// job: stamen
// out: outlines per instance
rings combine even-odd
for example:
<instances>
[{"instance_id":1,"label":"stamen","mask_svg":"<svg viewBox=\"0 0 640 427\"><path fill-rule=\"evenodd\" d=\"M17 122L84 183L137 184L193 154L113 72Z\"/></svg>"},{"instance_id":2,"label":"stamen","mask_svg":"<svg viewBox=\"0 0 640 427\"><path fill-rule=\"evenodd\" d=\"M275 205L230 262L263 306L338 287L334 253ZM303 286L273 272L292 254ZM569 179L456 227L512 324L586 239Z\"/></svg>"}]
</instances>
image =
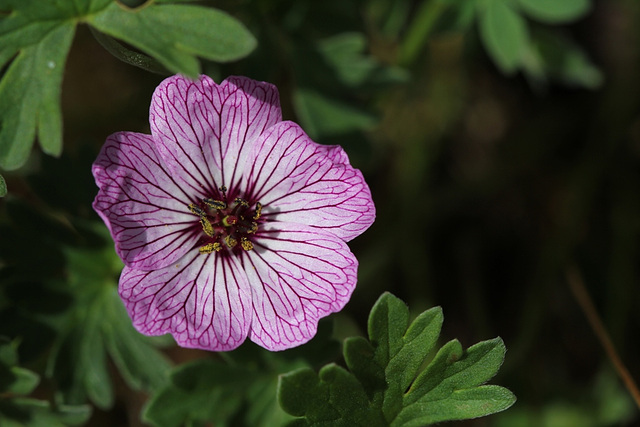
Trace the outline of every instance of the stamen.
<instances>
[{"instance_id":1,"label":"stamen","mask_svg":"<svg viewBox=\"0 0 640 427\"><path fill-rule=\"evenodd\" d=\"M191 212L201 217L202 218L206 216L206 214L201 208L194 204L189 204L188 207Z\"/></svg>"},{"instance_id":2,"label":"stamen","mask_svg":"<svg viewBox=\"0 0 640 427\"><path fill-rule=\"evenodd\" d=\"M203 203L211 208L218 210L222 210L227 208L227 204L224 201L211 199L202 199Z\"/></svg>"},{"instance_id":3,"label":"stamen","mask_svg":"<svg viewBox=\"0 0 640 427\"><path fill-rule=\"evenodd\" d=\"M242 237L241 240L241 245L242 249L246 251L250 251L254 249L254 247L251 241L249 241L246 237Z\"/></svg>"},{"instance_id":4,"label":"stamen","mask_svg":"<svg viewBox=\"0 0 640 427\"><path fill-rule=\"evenodd\" d=\"M227 235L225 238L225 242L226 244L230 249L236 246L238 242L236 238L235 238L231 235Z\"/></svg>"},{"instance_id":5,"label":"stamen","mask_svg":"<svg viewBox=\"0 0 640 427\"><path fill-rule=\"evenodd\" d=\"M218 188L222 195L225 200L227 199L227 195L226 194L227 190L228 190L226 186L223 185Z\"/></svg>"},{"instance_id":6,"label":"stamen","mask_svg":"<svg viewBox=\"0 0 640 427\"><path fill-rule=\"evenodd\" d=\"M214 237L215 233L213 226L210 221L205 217L207 216L204 216L200 218L200 222L202 226L203 230L206 235L210 237Z\"/></svg>"},{"instance_id":7,"label":"stamen","mask_svg":"<svg viewBox=\"0 0 640 427\"><path fill-rule=\"evenodd\" d=\"M199 248L199 252L202 254L208 254L214 252L218 252L222 249L222 245L218 242L214 242L216 243L209 243Z\"/></svg>"},{"instance_id":8,"label":"stamen","mask_svg":"<svg viewBox=\"0 0 640 427\"><path fill-rule=\"evenodd\" d=\"M255 222L251 222L251 224L250 228L247 229L247 233L250 234L251 234L255 233L258 229L258 224Z\"/></svg>"},{"instance_id":9,"label":"stamen","mask_svg":"<svg viewBox=\"0 0 640 427\"><path fill-rule=\"evenodd\" d=\"M240 206L249 207L249 206L248 202L243 199L238 197L233 201Z\"/></svg>"},{"instance_id":10,"label":"stamen","mask_svg":"<svg viewBox=\"0 0 640 427\"><path fill-rule=\"evenodd\" d=\"M253 219L256 220L260 218L262 209L262 204L259 202L257 202L255 212L253 216Z\"/></svg>"}]
</instances>

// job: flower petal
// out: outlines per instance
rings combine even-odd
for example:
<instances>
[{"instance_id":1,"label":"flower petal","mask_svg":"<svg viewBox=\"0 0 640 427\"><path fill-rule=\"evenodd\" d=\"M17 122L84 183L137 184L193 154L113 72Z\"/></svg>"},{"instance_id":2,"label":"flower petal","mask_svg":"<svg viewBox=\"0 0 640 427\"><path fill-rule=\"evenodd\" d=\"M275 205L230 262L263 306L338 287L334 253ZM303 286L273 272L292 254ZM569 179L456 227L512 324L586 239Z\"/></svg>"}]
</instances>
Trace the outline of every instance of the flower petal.
<instances>
[{"instance_id":1,"label":"flower petal","mask_svg":"<svg viewBox=\"0 0 640 427\"><path fill-rule=\"evenodd\" d=\"M271 220L303 224L330 231L346 241L350 240L364 232L375 220L375 210L370 191L360 171L352 167L344 150L338 146L325 146L313 142L296 123L282 122L270 128L257 140L255 150L251 159L251 169L248 188L252 199L260 202L265 206L264 217Z\"/></svg>"},{"instance_id":2,"label":"flower petal","mask_svg":"<svg viewBox=\"0 0 640 427\"><path fill-rule=\"evenodd\" d=\"M129 132L121 132L109 136L92 168L99 191L93 203L93 207L102 218L112 234L118 254L126 265L132 268L146 270L164 267L177 260L196 245L199 233L193 233L193 225L198 223L187 209L190 199L175 182L160 159L151 136Z\"/></svg>"},{"instance_id":3,"label":"flower petal","mask_svg":"<svg viewBox=\"0 0 640 427\"><path fill-rule=\"evenodd\" d=\"M239 264L237 257L199 254L198 250L193 250L175 264L162 269L149 272L140 271L125 267L119 282L119 292L136 329L142 333L149 335L160 335L170 332L180 346L217 351L232 350L241 344L246 338L251 321L251 294L246 275Z\"/></svg>"},{"instance_id":4,"label":"flower petal","mask_svg":"<svg viewBox=\"0 0 640 427\"><path fill-rule=\"evenodd\" d=\"M211 78L203 75L196 82L178 75L164 80L154 92L150 113L151 132L157 143L158 149L167 164L186 185L204 197L211 197L222 184L231 189L239 185L242 179L242 172L236 170L237 165L244 165L253 141L267 128L282 120L277 89L269 83L259 82L243 77L231 77L218 86Z\"/></svg>"},{"instance_id":5,"label":"flower petal","mask_svg":"<svg viewBox=\"0 0 640 427\"><path fill-rule=\"evenodd\" d=\"M349 299L357 280L357 260L343 241L332 233L297 224L277 223L273 225L267 225L254 242L255 250L245 253L244 266L252 288L253 310L250 339L269 350L281 350L305 343L315 335L319 319L342 309Z\"/></svg>"}]
</instances>

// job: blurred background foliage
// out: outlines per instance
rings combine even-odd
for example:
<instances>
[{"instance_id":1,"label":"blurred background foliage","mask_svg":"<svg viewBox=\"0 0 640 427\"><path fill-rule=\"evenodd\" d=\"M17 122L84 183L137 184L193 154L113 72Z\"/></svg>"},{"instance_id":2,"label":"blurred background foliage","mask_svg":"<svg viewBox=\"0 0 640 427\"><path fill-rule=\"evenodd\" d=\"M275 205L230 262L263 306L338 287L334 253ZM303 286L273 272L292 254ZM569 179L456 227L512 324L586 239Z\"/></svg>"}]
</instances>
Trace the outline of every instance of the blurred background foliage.
<instances>
[{"instance_id":1,"label":"blurred background foliage","mask_svg":"<svg viewBox=\"0 0 640 427\"><path fill-rule=\"evenodd\" d=\"M443 342L457 336L464 346L500 335L510 351L496 382L513 390L519 401L507 412L458 425L511 427L632 426L640 417L567 287L565 272L573 264L579 269L614 342L634 378L640 378L640 196L640 3L635 0L221 0L196 3L216 7L242 22L258 43L246 38L244 59L227 63L201 60L201 70L219 81L235 73L278 85L285 119L297 120L317 142L342 145L370 184L379 215L374 226L350 245L360 260L359 284L350 303L310 345L282 353L262 353L249 344L230 354L213 354L176 348L170 339L150 339L136 334L118 300L115 288L121 265L91 204L96 191L89 168L108 134L122 130L147 132L150 94L164 77L116 60L95 38L79 19L64 71L61 98L64 150L58 159L34 149L25 163L5 164L0 181L0 216L0 336L0 370L9 380L0 381L0 417L9 415L20 425L142 425L141 410L150 424L175 425L213 421L221 425L268 425L288 418L274 403L276 375L301 366L317 367L340 356L334 338L364 333L368 311L381 293L389 290L408 303L414 315L438 304L445 310ZM0 58L4 64L0 104L0 158L7 159L6 133L19 115L16 84L32 84L16 71L12 72L6 13L0 16ZM224 60L194 49L170 58L157 57L154 66L193 73L199 67L188 56ZM227 394L202 382L219 372L238 387ZM182 413L164 414L162 401L185 399L185 392L202 404L185 403ZM146 51L147 45L134 45L132 37L120 37L120 53ZM37 117L27 120L21 141L34 139ZM154 1L121 1L138 11L152 8ZM104 16L92 22L105 31L113 22ZM209 402L228 409L221 412L202 409ZM234 367L230 372L220 367L222 361ZM91 8L111 2L93 1Z\"/></svg>"}]
</instances>

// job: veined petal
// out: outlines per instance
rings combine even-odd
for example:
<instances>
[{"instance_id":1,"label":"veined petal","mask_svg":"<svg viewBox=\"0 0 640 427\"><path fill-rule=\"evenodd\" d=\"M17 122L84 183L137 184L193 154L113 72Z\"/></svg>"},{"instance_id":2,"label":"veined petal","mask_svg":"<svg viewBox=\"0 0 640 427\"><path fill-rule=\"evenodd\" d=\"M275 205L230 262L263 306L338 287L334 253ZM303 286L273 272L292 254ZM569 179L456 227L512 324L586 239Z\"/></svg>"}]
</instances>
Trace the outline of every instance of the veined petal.
<instances>
[{"instance_id":1,"label":"veined petal","mask_svg":"<svg viewBox=\"0 0 640 427\"><path fill-rule=\"evenodd\" d=\"M357 261L343 240L329 232L294 223L276 223L265 227L254 243L255 250L245 253L244 266L252 289L253 311L250 339L269 350L281 350L305 343L315 335L319 319L342 309L349 299L357 280Z\"/></svg>"},{"instance_id":2,"label":"veined petal","mask_svg":"<svg viewBox=\"0 0 640 427\"><path fill-rule=\"evenodd\" d=\"M108 137L92 168L99 191L93 203L93 207L102 218L112 234L117 252L126 265L132 268L147 270L165 267L180 258L197 244L198 234L193 232L194 219L187 209L190 198L176 183L158 155L152 136L129 132L119 132Z\"/></svg>"},{"instance_id":3,"label":"veined petal","mask_svg":"<svg viewBox=\"0 0 640 427\"><path fill-rule=\"evenodd\" d=\"M370 191L360 171L352 167L344 150L338 146L325 146L313 142L298 125L292 122L282 122L270 128L257 140L252 154L248 188L252 198L259 201L265 206L264 217L270 220L303 224L330 231L347 242L364 232L375 220L375 210Z\"/></svg>"},{"instance_id":4,"label":"veined petal","mask_svg":"<svg viewBox=\"0 0 640 427\"><path fill-rule=\"evenodd\" d=\"M223 182L230 188L244 187L244 172L241 168L245 167L255 141L264 131L282 120L278 90L274 85L264 82L259 82L242 76L232 76L221 83L220 87L225 101L222 108L222 135L219 156L223 165L222 170Z\"/></svg>"},{"instance_id":5,"label":"veined petal","mask_svg":"<svg viewBox=\"0 0 640 427\"><path fill-rule=\"evenodd\" d=\"M188 187L205 197L209 197L222 185L232 188L240 184L243 174L235 169L239 165L244 165L254 139L268 127L280 121L281 117L278 93L274 85L241 77L231 77L218 86L211 78L203 75L196 82L178 75L164 80L154 92L150 112L151 130L161 154L167 164Z\"/></svg>"},{"instance_id":6,"label":"veined petal","mask_svg":"<svg viewBox=\"0 0 640 427\"><path fill-rule=\"evenodd\" d=\"M237 257L231 257L199 254L197 249L191 251L176 263L162 269L149 272L141 271L125 267L119 281L119 293L137 330L148 335L160 335L170 332L180 346L198 348L213 351L225 351L234 349L246 339L251 321L251 290L248 284L246 275L239 264Z\"/></svg>"}]
</instances>

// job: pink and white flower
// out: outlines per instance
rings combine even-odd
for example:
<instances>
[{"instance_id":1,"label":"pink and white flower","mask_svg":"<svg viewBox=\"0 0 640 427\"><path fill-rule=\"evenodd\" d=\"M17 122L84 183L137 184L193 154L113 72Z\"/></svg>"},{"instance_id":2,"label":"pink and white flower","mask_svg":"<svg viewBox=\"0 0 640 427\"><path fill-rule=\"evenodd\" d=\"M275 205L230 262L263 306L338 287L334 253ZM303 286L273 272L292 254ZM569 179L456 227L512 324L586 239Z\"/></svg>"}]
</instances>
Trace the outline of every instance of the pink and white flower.
<instances>
[{"instance_id":1,"label":"pink and white flower","mask_svg":"<svg viewBox=\"0 0 640 427\"><path fill-rule=\"evenodd\" d=\"M345 307L356 284L358 261L345 243L364 232L374 222L375 210L370 191L359 170L353 168L341 147L315 144L295 122L282 121L278 92L273 85L241 77L230 77L219 85L205 75L195 82L177 75L163 81L153 95L150 111L151 135L123 131L109 136L92 168L99 191L92 205L111 231L119 257L126 263L119 282L119 292L136 329L149 336L171 333L181 346L218 351L233 350L247 338L269 350L280 350L303 344L315 336L318 320Z\"/></svg>"}]
</instances>

